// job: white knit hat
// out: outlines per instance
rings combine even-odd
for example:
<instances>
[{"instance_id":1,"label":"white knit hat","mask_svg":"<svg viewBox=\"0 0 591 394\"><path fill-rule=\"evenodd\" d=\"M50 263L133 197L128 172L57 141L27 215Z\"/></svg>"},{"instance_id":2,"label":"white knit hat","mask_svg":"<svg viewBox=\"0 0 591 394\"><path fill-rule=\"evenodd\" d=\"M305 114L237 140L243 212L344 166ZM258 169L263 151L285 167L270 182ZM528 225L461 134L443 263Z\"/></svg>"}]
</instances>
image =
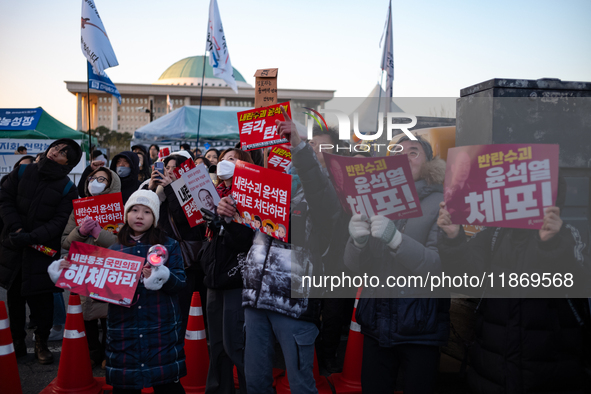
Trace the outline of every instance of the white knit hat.
<instances>
[{"instance_id":1,"label":"white knit hat","mask_svg":"<svg viewBox=\"0 0 591 394\"><path fill-rule=\"evenodd\" d=\"M124 220L127 224L127 215L132 206L141 204L142 205L149 207L152 211L155 219L154 226L156 226L158 222L159 218L159 213L160 201L157 194L149 190L138 190L131 195L125 205L124 212Z\"/></svg>"}]
</instances>

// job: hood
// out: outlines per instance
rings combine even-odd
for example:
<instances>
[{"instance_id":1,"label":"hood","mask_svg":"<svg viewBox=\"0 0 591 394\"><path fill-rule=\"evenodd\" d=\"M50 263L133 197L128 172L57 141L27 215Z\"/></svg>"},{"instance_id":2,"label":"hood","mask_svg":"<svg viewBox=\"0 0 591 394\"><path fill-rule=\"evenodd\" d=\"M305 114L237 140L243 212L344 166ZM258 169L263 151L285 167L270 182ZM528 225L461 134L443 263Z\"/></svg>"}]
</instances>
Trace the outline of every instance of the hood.
<instances>
[{"instance_id":1,"label":"hood","mask_svg":"<svg viewBox=\"0 0 591 394\"><path fill-rule=\"evenodd\" d=\"M63 138L55 141L47 148L38 164L39 172L45 177L53 179L58 179L69 174L74 167L80 162L82 155L82 149L74 140L67 138ZM67 154L68 164L64 165L59 164L47 158L47 155L50 149L59 144L64 144L68 145L69 149Z\"/></svg>"},{"instance_id":2,"label":"hood","mask_svg":"<svg viewBox=\"0 0 591 394\"><path fill-rule=\"evenodd\" d=\"M129 176L120 180L130 179L132 178L137 180L139 172L139 159L136 153L129 151L125 151L120 153L113 158L111 162L110 169L116 173L116 164L119 158L124 157L130 164L131 168L131 172Z\"/></svg>"},{"instance_id":3,"label":"hood","mask_svg":"<svg viewBox=\"0 0 591 394\"><path fill-rule=\"evenodd\" d=\"M89 174L86 179L85 184L85 190L86 196L91 196L91 195L88 189L89 182L89 178L99 171L109 172L111 176L111 183L110 187L108 187L102 192L99 194L101 195L121 192L121 181L118 175L113 171L105 167L100 167Z\"/></svg>"},{"instance_id":4,"label":"hood","mask_svg":"<svg viewBox=\"0 0 591 394\"><path fill-rule=\"evenodd\" d=\"M446 163L444 160L437 158L433 159L433 160L425 162L421 168L420 179L425 181L427 185L438 185L443 184L445 177Z\"/></svg>"}]
</instances>

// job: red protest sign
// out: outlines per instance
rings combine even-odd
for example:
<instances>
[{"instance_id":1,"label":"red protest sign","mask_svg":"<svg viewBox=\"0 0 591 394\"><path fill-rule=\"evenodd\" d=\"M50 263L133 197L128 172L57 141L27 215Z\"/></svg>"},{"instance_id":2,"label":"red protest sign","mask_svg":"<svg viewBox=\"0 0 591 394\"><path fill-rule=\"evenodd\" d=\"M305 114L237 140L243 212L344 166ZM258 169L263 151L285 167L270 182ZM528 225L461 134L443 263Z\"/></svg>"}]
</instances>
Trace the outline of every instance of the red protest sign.
<instances>
[{"instance_id":1,"label":"red protest sign","mask_svg":"<svg viewBox=\"0 0 591 394\"><path fill-rule=\"evenodd\" d=\"M159 149L158 156L160 158L164 158L170 155L170 148L166 147Z\"/></svg>"},{"instance_id":2,"label":"red protest sign","mask_svg":"<svg viewBox=\"0 0 591 394\"><path fill-rule=\"evenodd\" d=\"M232 195L237 204L240 217L239 222L256 230L262 231L282 241L287 242L288 236L291 193L291 176L274 170L267 169L241 161L236 161L232 187Z\"/></svg>"},{"instance_id":3,"label":"red protest sign","mask_svg":"<svg viewBox=\"0 0 591 394\"><path fill-rule=\"evenodd\" d=\"M284 121L285 120L280 107L284 108L291 118L290 103L286 102L266 107L254 109L237 113L239 128L241 148L246 151L289 142L286 138L280 138L277 132L276 120Z\"/></svg>"},{"instance_id":4,"label":"red protest sign","mask_svg":"<svg viewBox=\"0 0 591 394\"><path fill-rule=\"evenodd\" d=\"M118 233L119 229L123 226L124 220L123 216L124 210L121 193L120 192L94 196L73 200L73 208L77 227L81 225L88 216L98 222L101 228L110 231L114 233Z\"/></svg>"},{"instance_id":5,"label":"red protest sign","mask_svg":"<svg viewBox=\"0 0 591 394\"><path fill-rule=\"evenodd\" d=\"M283 144L275 146L269 151L268 160L268 168L271 169L282 172L286 172L291 164L291 153L290 148L288 144Z\"/></svg>"},{"instance_id":6,"label":"red protest sign","mask_svg":"<svg viewBox=\"0 0 591 394\"><path fill-rule=\"evenodd\" d=\"M463 224L531 229L541 229L545 208L553 205L556 198L558 186L558 168L559 146L548 144L497 144L456 147L448 150L444 195L445 202L454 224Z\"/></svg>"},{"instance_id":7,"label":"red protest sign","mask_svg":"<svg viewBox=\"0 0 591 394\"><path fill-rule=\"evenodd\" d=\"M420 203L413 179L407 156L403 155L375 158L356 158L340 156L324 153L325 161L341 203L346 212L353 214L364 214L369 218L376 215L382 215L392 220L417 217L422 215Z\"/></svg>"},{"instance_id":8,"label":"red protest sign","mask_svg":"<svg viewBox=\"0 0 591 394\"><path fill-rule=\"evenodd\" d=\"M180 179L183 173L184 173L191 170L191 169L195 168L195 164L193 160L191 159L187 159L175 168L173 171L177 179Z\"/></svg>"},{"instance_id":9,"label":"red protest sign","mask_svg":"<svg viewBox=\"0 0 591 394\"><path fill-rule=\"evenodd\" d=\"M190 227L194 227L204 222L201 212L196 204L194 199L185 183L183 179L179 179L171 183L171 185L184 212L190 226Z\"/></svg>"},{"instance_id":10,"label":"red protest sign","mask_svg":"<svg viewBox=\"0 0 591 394\"><path fill-rule=\"evenodd\" d=\"M68 257L71 264L69 268L63 270L56 284L60 288L68 289L72 292L99 300L123 306L129 307L133 300L145 258L106 249L96 246L75 241L71 244Z\"/></svg>"}]
</instances>

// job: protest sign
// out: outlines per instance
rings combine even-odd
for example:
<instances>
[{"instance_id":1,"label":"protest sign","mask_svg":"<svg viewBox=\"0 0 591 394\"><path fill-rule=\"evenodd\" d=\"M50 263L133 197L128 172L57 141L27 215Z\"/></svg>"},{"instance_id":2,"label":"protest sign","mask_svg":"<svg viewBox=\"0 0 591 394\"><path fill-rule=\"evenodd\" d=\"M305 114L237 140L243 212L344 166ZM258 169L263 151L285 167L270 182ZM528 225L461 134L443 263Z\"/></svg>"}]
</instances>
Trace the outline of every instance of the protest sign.
<instances>
[{"instance_id":1,"label":"protest sign","mask_svg":"<svg viewBox=\"0 0 591 394\"><path fill-rule=\"evenodd\" d=\"M210 177L206 166L201 163L191 170L184 173L182 177L190 192L195 198L195 202L198 209L204 208L212 212L215 212L215 208L219 202L220 198Z\"/></svg>"},{"instance_id":2,"label":"protest sign","mask_svg":"<svg viewBox=\"0 0 591 394\"><path fill-rule=\"evenodd\" d=\"M171 187L172 187L174 191L186 217L190 227L194 227L204 222L202 215L193 197L185 183L184 179L179 179L171 183Z\"/></svg>"},{"instance_id":3,"label":"protest sign","mask_svg":"<svg viewBox=\"0 0 591 394\"><path fill-rule=\"evenodd\" d=\"M451 148L448 153L444 193L444 198L453 223L474 225L531 229L541 229L545 208L554 205L558 187L558 164L559 146L547 144L496 144L494 145L479 145Z\"/></svg>"},{"instance_id":4,"label":"protest sign","mask_svg":"<svg viewBox=\"0 0 591 394\"><path fill-rule=\"evenodd\" d=\"M277 86L278 68L271 68L269 69L258 69L254 75L255 77L255 108L258 108L276 104L277 102Z\"/></svg>"},{"instance_id":5,"label":"protest sign","mask_svg":"<svg viewBox=\"0 0 591 394\"><path fill-rule=\"evenodd\" d=\"M280 107L283 107L291 118L290 103L286 102L267 107L254 109L237 113L239 128L241 148L246 151L289 142L286 138L281 138L277 133L277 127L275 123L276 120L283 121L285 120Z\"/></svg>"},{"instance_id":6,"label":"protest sign","mask_svg":"<svg viewBox=\"0 0 591 394\"><path fill-rule=\"evenodd\" d=\"M165 158L170 155L170 147L161 147L158 153L158 158Z\"/></svg>"},{"instance_id":7,"label":"protest sign","mask_svg":"<svg viewBox=\"0 0 591 394\"><path fill-rule=\"evenodd\" d=\"M187 159L175 168L173 171L174 174L177 179L180 179L182 174L194 168L195 168L195 164L193 160L191 159Z\"/></svg>"},{"instance_id":8,"label":"protest sign","mask_svg":"<svg viewBox=\"0 0 591 394\"><path fill-rule=\"evenodd\" d=\"M242 161L237 161L234 173L232 189L232 195L237 204L238 213L240 217L237 221L253 229L262 231L282 241L287 242L288 238L290 204L291 196L291 176L274 170L267 169Z\"/></svg>"},{"instance_id":9,"label":"protest sign","mask_svg":"<svg viewBox=\"0 0 591 394\"><path fill-rule=\"evenodd\" d=\"M121 193L117 193L113 193L83 198L73 200L73 207L76 225L79 226L89 217L98 222L101 228L112 232L116 234L125 222L123 217L124 209Z\"/></svg>"},{"instance_id":10,"label":"protest sign","mask_svg":"<svg viewBox=\"0 0 591 394\"><path fill-rule=\"evenodd\" d=\"M270 150L267 163L268 163L268 168L271 169L282 172L287 172L291 165L291 153L290 148L288 144L284 144L275 146Z\"/></svg>"},{"instance_id":11,"label":"protest sign","mask_svg":"<svg viewBox=\"0 0 591 394\"><path fill-rule=\"evenodd\" d=\"M323 153L329 171L341 203L346 212L352 214L363 214L370 218L376 215L382 215L392 220L417 217L422 215L420 203L413 179L407 156L400 155L377 158L352 158Z\"/></svg>"},{"instance_id":12,"label":"protest sign","mask_svg":"<svg viewBox=\"0 0 591 394\"><path fill-rule=\"evenodd\" d=\"M93 245L75 241L70 246L68 258L71 264L69 268L62 271L56 285L61 288L68 289L72 292L99 300L127 307L131 306L144 263L145 258L110 250Z\"/></svg>"}]
</instances>

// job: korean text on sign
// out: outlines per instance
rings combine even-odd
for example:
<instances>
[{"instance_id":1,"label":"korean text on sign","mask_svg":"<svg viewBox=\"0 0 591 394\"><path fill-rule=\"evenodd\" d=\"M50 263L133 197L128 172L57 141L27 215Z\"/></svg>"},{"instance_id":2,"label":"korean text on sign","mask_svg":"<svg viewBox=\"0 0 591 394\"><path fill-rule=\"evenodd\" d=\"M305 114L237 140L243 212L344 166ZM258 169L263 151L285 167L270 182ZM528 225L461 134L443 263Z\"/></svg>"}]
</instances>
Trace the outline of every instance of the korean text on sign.
<instances>
[{"instance_id":1,"label":"korean text on sign","mask_svg":"<svg viewBox=\"0 0 591 394\"><path fill-rule=\"evenodd\" d=\"M556 197L558 182L558 145L538 144L498 144L496 145L482 145L453 148L448 152L448 163L445 182L445 200L453 222L460 224L539 229L542 223L545 208L553 205Z\"/></svg>"},{"instance_id":2,"label":"korean text on sign","mask_svg":"<svg viewBox=\"0 0 591 394\"><path fill-rule=\"evenodd\" d=\"M76 293L119 305L127 306L131 304L145 259L84 243L73 242L68 257L71 264L69 268L63 270L56 285L62 288L67 288Z\"/></svg>"},{"instance_id":3,"label":"korean text on sign","mask_svg":"<svg viewBox=\"0 0 591 394\"><path fill-rule=\"evenodd\" d=\"M282 106L291 117L291 114L289 102L285 102L267 107L250 110L237 113L241 146L245 150L252 150L274 145L282 144L288 142L286 138L280 138L277 132L276 120L284 121L285 120L281 110Z\"/></svg>"},{"instance_id":4,"label":"korean text on sign","mask_svg":"<svg viewBox=\"0 0 591 394\"><path fill-rule=\"evenodd\" d=\"M325 159L334 185L344 209L352 214L365 214L368 218L377 215L381 215L393 220L420 216L422 211L406 155L377 158L352 158L326 154Z\"/></svg>"},{"instance_id":5,"label":"korean text on sign","mask_svg":"<svg viewBox=\"0 0 591 394\"><path fill-rule=\"evenodd\" d=\"M86 218L90 218L98 222L101 228L117 233L120 226L124 223L123 212L123 206L121 193L107 194L78 199L73 201L74 214L77 226L82 225Z\"/></svg>"},{"instance_id":6,"label":"korean text on sign","mask_svg":"<svg viewBox=\"0 0 591 394\"><path fill-rule=\"evenodd\" d=\"M238 160L234 173L232 195L237 204L239 217L234 220L256 230L262 231L282 241L287 241L289 225L289 210L291 195L291 176L277 171L263 168Z\"/></svg>"}]
</instances>

